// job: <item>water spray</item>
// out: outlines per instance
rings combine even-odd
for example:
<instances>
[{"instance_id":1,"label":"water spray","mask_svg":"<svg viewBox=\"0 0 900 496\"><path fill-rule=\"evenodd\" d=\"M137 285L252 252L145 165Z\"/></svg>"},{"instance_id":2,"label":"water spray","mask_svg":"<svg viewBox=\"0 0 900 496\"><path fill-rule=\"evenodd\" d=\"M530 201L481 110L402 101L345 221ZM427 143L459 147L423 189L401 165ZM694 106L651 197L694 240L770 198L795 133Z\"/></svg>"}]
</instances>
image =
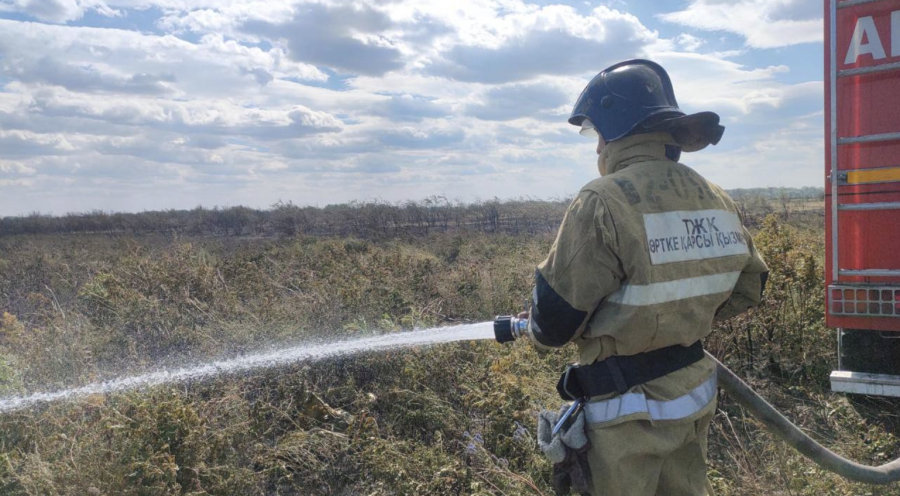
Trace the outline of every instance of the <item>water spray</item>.
<instances>
[{"instance_id":1,"label":"water spray","mask_svg":"<svg viewBox=\"0 0 900 496\"><path fill-rule=\"evenodd\" d=\"M57 391L39 392L18 396L0 397L0 414L31 407L43 403L70 400L97 394L106 394L186 381L208 379L219 375L265 369L305 361L313 361L331 357L366 352L471 340L483 340L491 338L491 322L485 322L366 337L358 339L312 344L308 343L229 359L196 364L179 368L165 369L139 375L127 376Z\"/></svg>"}]
</instances>

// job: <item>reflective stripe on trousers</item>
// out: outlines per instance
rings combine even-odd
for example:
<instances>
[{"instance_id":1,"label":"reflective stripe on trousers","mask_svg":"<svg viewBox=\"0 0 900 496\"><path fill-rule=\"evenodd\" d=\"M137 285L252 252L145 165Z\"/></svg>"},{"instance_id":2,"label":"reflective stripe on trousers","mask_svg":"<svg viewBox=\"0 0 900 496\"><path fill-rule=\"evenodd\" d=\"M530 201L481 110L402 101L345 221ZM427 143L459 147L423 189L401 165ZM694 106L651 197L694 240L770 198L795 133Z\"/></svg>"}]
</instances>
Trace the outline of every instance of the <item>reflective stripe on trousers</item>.
<instances>
[{"instance_id":1,"label":"reflective stripe on trousers","mask_svg":"<svg viewBox=\"0 0 900 496\"><path fill-rule=\"evenodd\" d=\"M717 376L714 372L708 379L685 395L669 400L659 400L647 399L643 393L638 392L628 393L610 399L586 403L584 409L588 423L600 423L610 421L623 416L646 412L652 420L675 420L688 417L700 411L712 401L717 391Z\"/></svg>"}]
</instances>

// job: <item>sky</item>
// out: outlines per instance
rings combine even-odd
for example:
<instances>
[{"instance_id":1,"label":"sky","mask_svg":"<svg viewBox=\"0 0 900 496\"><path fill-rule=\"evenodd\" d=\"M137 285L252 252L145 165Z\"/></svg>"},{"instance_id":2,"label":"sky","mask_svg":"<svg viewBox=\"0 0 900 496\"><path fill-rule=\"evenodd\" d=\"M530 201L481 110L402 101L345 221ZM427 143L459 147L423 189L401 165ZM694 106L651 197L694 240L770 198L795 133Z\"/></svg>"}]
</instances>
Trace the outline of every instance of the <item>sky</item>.
<instances>
[{"instance_id":1,"label":"sky","mask_svg":"<svg viewBox=\"0 0 900 496\"><path fill-rule=\"evenodd\" d=\"M437 195L463 201L497 198L557 198L572 195L597 176L595 144L566 122L575 100L589 80L604 67L628 58L647 58L661 63L671 75L680 107L687 112L715 111L727 128L720 145L682 156L682 161L725 188L817 186L823 184L823 58L821 2L806 0L640 0L530 2L519 0L262 0L0 0L0 216L34 212L133 211L243 205L264 209L280 201L319 206L356 201L402 202Z\"/></svg>"}]
</instances>

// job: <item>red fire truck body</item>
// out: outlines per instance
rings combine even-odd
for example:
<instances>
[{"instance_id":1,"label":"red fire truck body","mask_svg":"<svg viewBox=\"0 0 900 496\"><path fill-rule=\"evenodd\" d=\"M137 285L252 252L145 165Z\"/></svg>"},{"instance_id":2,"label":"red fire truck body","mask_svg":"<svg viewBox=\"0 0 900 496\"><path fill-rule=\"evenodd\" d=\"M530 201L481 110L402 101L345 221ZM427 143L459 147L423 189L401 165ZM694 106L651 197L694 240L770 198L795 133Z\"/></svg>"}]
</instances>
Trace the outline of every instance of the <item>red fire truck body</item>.
<instances>
[{"instance_id":1,"label":"red fire truck body","mask_svg":"<svg viewBox=\"0 0 900 496\"><path fill-rule=\"evenodd\" d=\"M826 324L839 330L839 370L832 373L832 389L843 392L900 396L900 228L900 0L825 0L825 55L826 293Z\"/></svg>"}]
</instances>

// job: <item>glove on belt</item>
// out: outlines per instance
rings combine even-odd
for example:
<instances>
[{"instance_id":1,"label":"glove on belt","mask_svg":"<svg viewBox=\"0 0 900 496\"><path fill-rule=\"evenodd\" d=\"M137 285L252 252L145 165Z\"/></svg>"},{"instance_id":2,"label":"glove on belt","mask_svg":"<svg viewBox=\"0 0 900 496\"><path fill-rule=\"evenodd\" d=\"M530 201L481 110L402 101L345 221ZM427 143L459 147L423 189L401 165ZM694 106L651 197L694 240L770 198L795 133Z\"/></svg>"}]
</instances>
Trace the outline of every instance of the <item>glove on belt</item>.
<instances>
[{"instance_id":1,"label":"glove on belt","mask_svg":"<svg viewBox=\"0 0 900 496\"><path fill-rule=\"evenodd\" d=\"M587 455L590 446L585 430L585 417L581 411L569 418L566 425L554 436L552 431L558 420L567 410L569 406L563 406L559 413L545 410L540 413L538 420L538 443L541 450L553 463L552 485L557 496L568 495L573 489L577 494L588 495L591 485L591 478Z\"/></svg>"},{"instance_id":2,"label":"glove on belt","mask_svg":"<svg viewBox=\"0 0 900 496\"><path fill-rule=\"evenodd\" d=\"M687 347L675 345L629 356L613 356L586 366L571 367L559 380L557 391L564 400L571 400L599 396L614 392L622 394L634 386L648 382L686 367L700 360L705 356L701 343L698 341Z\"/></svg>"}]
</instances>

